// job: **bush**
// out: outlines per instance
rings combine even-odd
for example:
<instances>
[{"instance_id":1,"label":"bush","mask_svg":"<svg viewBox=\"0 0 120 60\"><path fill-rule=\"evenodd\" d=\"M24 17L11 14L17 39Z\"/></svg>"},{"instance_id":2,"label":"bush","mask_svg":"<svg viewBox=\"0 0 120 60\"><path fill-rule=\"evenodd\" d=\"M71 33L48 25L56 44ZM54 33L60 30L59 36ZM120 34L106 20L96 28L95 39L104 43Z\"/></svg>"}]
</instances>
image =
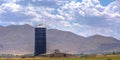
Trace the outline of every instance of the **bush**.
<instances>
[{"instance_id":1,"label":"bush","mask_svg":"<svg viewBox=\"0 0 120 60\"><path fill-rule=\"evenodd\" d=\"M108 59L106 60L110 60L112 59Z\"/></svg>"}]
</instances>

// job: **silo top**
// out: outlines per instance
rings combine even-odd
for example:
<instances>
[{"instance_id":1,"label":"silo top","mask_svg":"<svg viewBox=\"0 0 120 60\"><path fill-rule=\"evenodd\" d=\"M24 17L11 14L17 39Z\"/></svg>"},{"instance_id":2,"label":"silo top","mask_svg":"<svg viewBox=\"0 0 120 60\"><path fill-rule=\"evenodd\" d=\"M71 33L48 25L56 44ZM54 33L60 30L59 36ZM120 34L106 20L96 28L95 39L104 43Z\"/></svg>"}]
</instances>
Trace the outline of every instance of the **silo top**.
<instances>
[{"instance_id":1,"label":"silo top","mask_svg":"<svg viewBox=\"0 0 120 60\"><path fill-rule=\"evenodd\" d=\"M36 27L39 28L45 28L47 27L43 24L40 24Z\"/></svg>"}]
</instances>

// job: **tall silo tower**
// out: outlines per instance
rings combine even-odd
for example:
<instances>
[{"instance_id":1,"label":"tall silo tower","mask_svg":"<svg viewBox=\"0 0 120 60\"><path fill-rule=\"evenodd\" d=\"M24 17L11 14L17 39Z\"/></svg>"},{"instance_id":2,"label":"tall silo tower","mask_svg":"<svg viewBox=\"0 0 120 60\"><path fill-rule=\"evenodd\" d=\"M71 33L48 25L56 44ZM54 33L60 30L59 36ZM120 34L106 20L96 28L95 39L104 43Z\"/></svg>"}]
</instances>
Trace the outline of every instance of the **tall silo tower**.
<instances>
[{"instance_id":1,"label":"tall silo tower","mask_svg":"<svg viewBox=\"0 0 120 60\"><path fill-rule=\"evenodd\" d=\"M46 53L46 27L43 25L42 24L38 25L35 29L35 45L34 54L35 56Z\"/></svg>"}]
</instances>

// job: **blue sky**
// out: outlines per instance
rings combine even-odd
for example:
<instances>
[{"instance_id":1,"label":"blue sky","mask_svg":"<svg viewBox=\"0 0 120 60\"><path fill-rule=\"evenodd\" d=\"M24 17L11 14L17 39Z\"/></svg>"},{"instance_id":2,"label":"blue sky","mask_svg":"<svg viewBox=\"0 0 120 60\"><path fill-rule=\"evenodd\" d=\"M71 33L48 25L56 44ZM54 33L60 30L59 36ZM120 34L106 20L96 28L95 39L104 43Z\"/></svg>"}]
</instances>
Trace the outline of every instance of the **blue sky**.
<instances>
[{"instance_id":1,"label":"blue sky","mask_svg":"<svg viewBox=\"0 0 120 60\"><path fill-rule=\"evenodd\" d=\"M120 40L120 29L117 28L120 28L120 0L0 0L0 25L5 26L13 24L14 25L18 25L29 24L33 26L35 26L40 23L44 23L45 24L50 28L52 28L66 31L70 31L76 34L87 37L92 35L99 34L101 35L113 37Z\"/></svg>"},{"instance_id":2,"label":"blue sky","mask_svg":"<svg viewBox=\"0 0 120 60\"><path fill-rule=\"evenodd\" d=\"M99 0L101 5L104 6L106 6L112 2L116 1L114 0Z\"/></svg>"}]
</instances>

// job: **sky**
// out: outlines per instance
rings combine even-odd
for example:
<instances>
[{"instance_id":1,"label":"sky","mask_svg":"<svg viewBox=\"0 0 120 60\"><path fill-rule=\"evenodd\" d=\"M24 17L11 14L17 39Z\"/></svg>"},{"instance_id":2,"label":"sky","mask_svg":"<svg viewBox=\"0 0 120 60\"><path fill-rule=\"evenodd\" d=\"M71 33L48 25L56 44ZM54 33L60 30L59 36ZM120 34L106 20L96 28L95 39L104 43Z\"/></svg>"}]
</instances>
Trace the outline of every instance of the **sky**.
<instances>
[{"instance_id":1,"label":"sky","mask_svg":"<svg viewBox=\"0 0 120 60\"><path fill-rule=\"evenodd\" d=\"M57 29L65 31L69 31L79 35L87 37L90 36L98 34L100 35L113 37L120 40L120 0L0 0L0 25L5 26L12 25L10 24L16 25L31 24L29 25L35 26L42 23L42 24L46 24L48 28L55 29Z\"/></svg>"}]
</instances>

